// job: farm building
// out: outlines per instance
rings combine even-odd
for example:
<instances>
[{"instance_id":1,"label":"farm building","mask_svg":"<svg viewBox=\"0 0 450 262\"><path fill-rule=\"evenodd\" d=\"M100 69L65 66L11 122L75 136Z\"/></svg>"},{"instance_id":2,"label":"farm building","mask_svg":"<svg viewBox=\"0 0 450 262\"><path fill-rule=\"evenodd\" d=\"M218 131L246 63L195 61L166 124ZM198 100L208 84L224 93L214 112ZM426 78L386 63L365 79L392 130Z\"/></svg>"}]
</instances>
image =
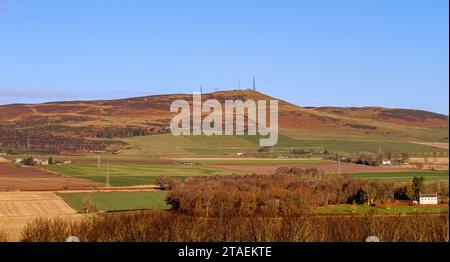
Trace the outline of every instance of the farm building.
<instances>
[{"instance_id":1,"label":"farm building","mask_svg":"<svg viewBox=\"0 0 450 262\"><path fill-rule=\"evenodd\" d=\"M437 193L435 194L424 194L420 193L419 198L419 204L423 205L432 204L438 204L438 197Z\"/></svg>"},{"instance_id":2,"label":"farm building","mask_svg":"<svg viewBox=\"0 0 450 262\"><path fill-rule=\"evenodd\" d=\"M23 158L16 158L11 162L16 163L21 163L23 160Z\"/></svg>"},{"instance_id":3,"label":"farm building","mask_svg":"<svg viewBox=\"0 0 450 262\"><path fill-rule=\"evenodd\" d=\"M391 160L382 160L382 165L391 165Z\"/></svg>"}]
</instances>

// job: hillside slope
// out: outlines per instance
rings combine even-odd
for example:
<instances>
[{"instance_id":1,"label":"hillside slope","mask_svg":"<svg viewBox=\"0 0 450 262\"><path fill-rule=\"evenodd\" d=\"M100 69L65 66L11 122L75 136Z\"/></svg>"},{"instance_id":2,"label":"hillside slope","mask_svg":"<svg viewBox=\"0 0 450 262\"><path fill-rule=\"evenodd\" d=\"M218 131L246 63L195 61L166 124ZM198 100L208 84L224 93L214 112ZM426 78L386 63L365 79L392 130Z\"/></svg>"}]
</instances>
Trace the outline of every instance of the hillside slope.
<instances>
[{"instance_id":1,"label":"hillside slope","mask_svg":"<svg viewBox=\"0 0 450 262\"><path fill-rule=\"evenodd\" d=\"M100 150L115 150L125 144L117 140L128 137L169 133L169 123L174 114L169 112L171 102L178 99L192 101L192 95L182 94L172 94L110 100L56 102L37 104L17 104L0 106L0 148L7 148L35 150L39 149L50 152L82 152ZM295 139L330 139L337 140L360 139L448 142L448 116L417 110L380 108L376 107L352 108L323 107L315 108L298 106L279 100L279 126L282 134ZM215 98L220 101L240 99L266 100L274 98L258 92L246 90L247 91L223 91L202 95L203 100Z\"/></svg>"}]
</instances>

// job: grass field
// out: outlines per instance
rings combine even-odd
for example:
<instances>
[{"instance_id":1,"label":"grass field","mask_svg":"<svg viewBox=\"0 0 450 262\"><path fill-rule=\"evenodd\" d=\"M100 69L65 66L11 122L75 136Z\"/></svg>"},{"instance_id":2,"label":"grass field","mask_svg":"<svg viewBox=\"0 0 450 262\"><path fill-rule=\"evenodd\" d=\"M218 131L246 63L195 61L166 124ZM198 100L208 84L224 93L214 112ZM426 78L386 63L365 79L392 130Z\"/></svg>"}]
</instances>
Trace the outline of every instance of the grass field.
<instances>
[{"instance_id":1,"label":"grass field","mask_svg":"<svg viewBox=\"0 0 450 262\"><path fill-rule=\"evenodd\" d=\"M277 164L311 164L322 163L326 161L319 159L246 159L242 159L197 159L192 161L202 164L217 165L257 165L272 164L270 165Z\"/></svg>"},{"instance_id":2,"label":"grass field","mask_svg":"<svg viewBox=\"0 0 450 262\"><path fill-rule=\"evenodd\" d=\"M334 215L357 214L368 214L372 212L375 214L393 215L398 214L424 213L436 213L447 212L449 211L448 206L402 206L380 207L374 207L366 205L359 205L344 204L340 205L332 205L324 207L319 208L316 210L318 214L323 215Z\"/></svg>"},{"instance_id":3,"label":"grass field","mask_svg":"<svg viewBox=\"0 0 450 262\"><path fill-rule=\"evenodd\" d=\"M137 137L122 139L130 145L130 148L119 151L121 156L130 156L134 155L178 157L201 156L230 156L234 155L238 152L256 153L259 146L259 136L179 136L177 137L170 134L163 134L159 135L154 135ZM359 153L363 152L376 153L380 150L384 152L395 152L400 153L407 152L411 153L430 152L448 152L448 149L438 148L402 141L383 140L383 138L371 140L362 138L353 138L338 140L332 138L326 139L306 139L296 138L280 133L278 138L278 142L274 149L282 154L289 154L291 148L319 148L334 152L345 153Z\"/></svg>"},{"instance_id":4,"label":"grass field","mask_svg":"<svg viewBox=\"0 0 450 262\"><path fill-rule=\"evenodd\" d=\"M154 191L150 192L105 192L83 193L59 193L57 194L65 200L72 208L79 212L83 212L82 200L89 199L93 201L99 211L120 211L125 210L148 209L163 209L168 208L165 202L165 198L167 194L167 191Z\"/></svg>"},{"instance_id":5,"label":"grass field","mask_svg":"<svg viewBox=\"0 0 450 262\"><path fill-rule=\"evenodd\" d=\"M386 180L407 181L411 181L414 176L420 177L424 177L426 181L449 181L449 173L445 171L421 171L419 172L391 172L369 173L351 173L350 176L357 179L382 179Z\"/></svg>"},{"instance_id":6,"label":"grass field","mask_svg":"<svg viewBox=\"0 0 450 262\"><path fill-rule=\"evenodd\" d=\"M189 166L185 165L151 165L137 164L131 165L121 164L109 165L110 184L113 186L127 186L138 185L155 184L157 178L161 176L168 176L182 178L204 175L214 175L218 174L223 175L228 175L239 172L224 169L209 167L198 165ZM106 183L107 167L103 165L99 167L95 164L69 164L71 165L48 166L47 168L52 171L68 176L88 179L97 182Z\"/></svg>"}]
</instances>

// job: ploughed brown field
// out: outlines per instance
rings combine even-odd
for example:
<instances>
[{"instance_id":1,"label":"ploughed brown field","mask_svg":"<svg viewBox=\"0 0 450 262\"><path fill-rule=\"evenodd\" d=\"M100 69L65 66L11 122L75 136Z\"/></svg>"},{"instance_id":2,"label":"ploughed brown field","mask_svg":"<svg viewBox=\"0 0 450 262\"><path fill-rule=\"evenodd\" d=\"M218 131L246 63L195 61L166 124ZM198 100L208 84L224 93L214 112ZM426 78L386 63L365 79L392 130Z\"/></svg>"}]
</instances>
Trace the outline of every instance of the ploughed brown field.
<instances>
[{"instance_id":1,"label":"ploughed brown field","mask_svg":"<svg viewBox=\"0 0 450 262\"><path fill-rule=\"evenodd\" d=\"M98 187L103 187L104 185L99 183L84 179L63 176L56 174L34 167L16 167L15 165L8 163L0 163L0 191L29 190L52 190L75 189L90 189Z\"/></svg>"},{"instance_id":2,"label":"ploughed brown field","mask_svg":"<svg viewBox=\"0 0 450 262\"><path fill-rule=\"evenodd\" d=\"M213 167L222 168L250 173L263 174L271 174L275 173L278 168L286 167L287 168L298 168L307 169L316 168L327 173L337 173L337 163L331 161L326 163L322 163L288 164L274 164L252 165L235 165L233 164L209 165ZM354 164L350 163L342 163L340 168L342 173L357 173L380 172L393 172L410 171L415 169L404 167L406 168L396 167L390 167L359 165Z\"/></svg>"}]
</instances>

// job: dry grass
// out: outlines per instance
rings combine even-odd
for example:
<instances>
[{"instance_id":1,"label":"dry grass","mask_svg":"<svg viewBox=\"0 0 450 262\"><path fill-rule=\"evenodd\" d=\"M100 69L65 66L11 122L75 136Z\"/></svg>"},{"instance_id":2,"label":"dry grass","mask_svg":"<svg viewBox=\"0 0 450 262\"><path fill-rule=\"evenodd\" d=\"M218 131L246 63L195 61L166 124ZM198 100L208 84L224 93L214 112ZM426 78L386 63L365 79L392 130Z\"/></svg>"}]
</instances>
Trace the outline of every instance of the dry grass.
<instances>
[{"instance_id":1,"label":"dry grass","mask_svg":"<svg viewBox=\"0 0 450 262\"><path fill-rule=\"evenodd\" d=\"M7 233L3 231L0 231L0 242L7 242L9 241L9 237Z\"/></svg>"},{"instance_id":2,"label":"dry grass","mask_svg":"<svg viewBox=\"0 0 450 262\"><path fill-rule=\"evenodd\" d=\"M361 216L324 216L272 218L247 218L233 217L209 219L182 215L176 213L164 211L149 211L121 214L93 215L76 222L68 219L39 219L28 225L22 234L22 241L33 242L63 241L68 235L77 235L82 241L93 242L183 242L208 242L212 241L235 242L276 242L281 241L294 242L362 242L367 236L375 235L385 242L440 242L449 241L448 214L427 215L389 216L377 216L373 215Z\"/></svg>"}]
</instances>

